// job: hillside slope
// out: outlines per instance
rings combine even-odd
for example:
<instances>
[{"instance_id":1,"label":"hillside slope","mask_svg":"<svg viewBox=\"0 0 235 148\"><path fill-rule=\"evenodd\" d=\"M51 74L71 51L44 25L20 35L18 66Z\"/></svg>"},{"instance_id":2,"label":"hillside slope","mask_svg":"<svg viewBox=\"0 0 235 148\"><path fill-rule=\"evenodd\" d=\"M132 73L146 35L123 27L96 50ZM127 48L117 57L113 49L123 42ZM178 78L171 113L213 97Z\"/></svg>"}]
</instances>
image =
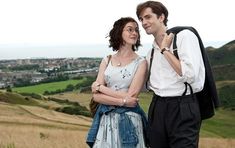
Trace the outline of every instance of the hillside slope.
<instances>
[{"instance_id":1,"label":"hillside slope","mask_svg":"<svg viewBox=\"0 0 235 148\"><path fill-rule=\"evenodd\" d=\"M235 39L219 48L215 48L211 47L206 48L210 62L212 66L212 69L217 86L218 93L222 107L235 109Z\"/></svg>"},{"instance_id":2,"label":"hillside slope","mask_svg":"<svg viewBox=\"0 0 235 148\"><path fill-rule=\"evenodd\" d=\"M39 148L45 147L49 148L53 146L57 148L68 147L73 147L76 145L82 148L86 146L85 142L86 134L88 129L91 124L91 119L83 116L77 116L69 115L45 109L40 107L11 104L3 102L0 102L0 138L0 147L23 148L32 148L30 147Z\"/></svg>"},{"instance_id":3,"label":"hillside slope","mask_svg":"<svg viewBox=\"0 0 235 148\"><path fill-rule=\"evenodd\" d=\"M213 49L210 47L206 48L207 50L208 56L210 60L210 62L213 66L222 65L235 64L235 40L232 41L219 48L215 48Z\"/></svg>"}]
</instances>

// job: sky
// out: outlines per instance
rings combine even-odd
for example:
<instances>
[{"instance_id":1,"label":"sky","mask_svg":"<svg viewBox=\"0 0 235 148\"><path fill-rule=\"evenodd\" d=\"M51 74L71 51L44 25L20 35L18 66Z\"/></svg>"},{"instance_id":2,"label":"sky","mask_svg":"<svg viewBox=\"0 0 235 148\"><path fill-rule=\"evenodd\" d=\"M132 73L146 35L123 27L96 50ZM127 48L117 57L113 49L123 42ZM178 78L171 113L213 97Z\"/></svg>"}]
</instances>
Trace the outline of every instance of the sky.
<instances>
[{"instance_id":1,"label":"sky","mask_svg":"<svg viewBox=\"0 0 235 148\"><path fill-rule=\"evenodd\" d=\"M51 58L62 57L102 57L113 52L108 47L108 38L105 38L109 32L114 22L121 17L131 16L137 20L136 13L136 6L140 3L145 1L141 0L67 0L0 0L0 59L30 58L45 57ZM235 15L234 2L231 0L160 0L168 9L169 13L168 20L168 28L176 26L192 26L196 28L201 36L205 46L210 46L219 47L226 43L235 39L235 28L234 13ZM147 35L139 23L141 31L141 40L143 47L137 52L142 55L145 55L151 46L153 39L152 35Z\"/></svg>"}]
</instances>

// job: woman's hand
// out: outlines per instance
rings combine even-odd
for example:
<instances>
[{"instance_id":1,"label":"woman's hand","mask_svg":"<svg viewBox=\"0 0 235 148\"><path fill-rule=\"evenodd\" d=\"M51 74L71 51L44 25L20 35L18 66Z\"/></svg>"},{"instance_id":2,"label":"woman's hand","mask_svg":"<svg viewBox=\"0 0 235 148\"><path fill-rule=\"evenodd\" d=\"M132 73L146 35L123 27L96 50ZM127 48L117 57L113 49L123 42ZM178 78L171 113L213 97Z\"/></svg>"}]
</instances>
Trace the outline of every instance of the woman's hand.
<instances>
[{"instance_id":1,"label":"woman's hand","mask_svg":"<svg viewBox=\"0 0 235 148\"><path fill-rule=\"evenodd\" d=\"M125 102L124 106L129 107L136 107L139 101L139 99L135 97L127 97L126 100L126 104Z\"/></svg>"},{"instance_id":2,"label":"woman's hand","mask_svg":"<svg viewBox=\"0 0 235 148\"><path fill-rule=\"evenodd\" d=\"M96 81L94 81L91 86L92 93L98 93L99 89L99 87L102 85L100 84Z\"/></svg>"}]
</instances>

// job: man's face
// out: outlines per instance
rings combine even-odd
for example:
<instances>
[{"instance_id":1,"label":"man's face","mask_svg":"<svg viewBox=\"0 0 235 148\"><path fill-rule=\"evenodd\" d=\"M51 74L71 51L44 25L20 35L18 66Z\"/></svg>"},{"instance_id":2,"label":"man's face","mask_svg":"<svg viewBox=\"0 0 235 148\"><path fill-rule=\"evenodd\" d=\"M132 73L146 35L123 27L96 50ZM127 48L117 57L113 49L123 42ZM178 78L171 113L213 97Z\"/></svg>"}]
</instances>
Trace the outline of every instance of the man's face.
<instances>
[{"instance_id":1,"label":"man's face","mask_svg":"<svg viewBox=\"0 0 235 148\"><path fill-rule=\"evenodd\" d=\"M150 35L150 34L155 35L156 35L159 29L159 27L161 27L162 17L157 18L159 17L154 13L153 13L151 8L147 8L143 10L140 14L140 15L139 19L141 23L143 28L145 29L146 33Z\"/></svg>"}]
</instances>

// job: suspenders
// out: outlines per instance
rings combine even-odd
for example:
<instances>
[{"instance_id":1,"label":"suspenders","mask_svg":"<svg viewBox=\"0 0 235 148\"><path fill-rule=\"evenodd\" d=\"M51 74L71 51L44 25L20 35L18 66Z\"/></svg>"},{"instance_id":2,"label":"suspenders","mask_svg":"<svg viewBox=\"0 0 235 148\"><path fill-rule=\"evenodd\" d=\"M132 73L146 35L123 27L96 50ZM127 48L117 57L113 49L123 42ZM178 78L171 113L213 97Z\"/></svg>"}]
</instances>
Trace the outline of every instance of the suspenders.
<instances>
[{"instance_id":1,"label":"suspenders","mask_svg":"<svg viewBox=\"0 0 235 148\"><path fill-rule=\"evenodd\" d=\"M148 82L150 78L151 73L152 63L154 55L154 48L152 48L151 51L150 62L148 74L146 82L146 89L149 90L150 90L147 85L148 85ZM176 38L174 38L173 43L173 52L176 58L179 59L177 50L176 47L177 49L176 42ZM193 92L192 88L190 84L186 82L184 82L185 86L185 89L182 95L182 96L186 95L187 89L187 84L190 88L191 95Z\"/></svg>"}]
</instances>

